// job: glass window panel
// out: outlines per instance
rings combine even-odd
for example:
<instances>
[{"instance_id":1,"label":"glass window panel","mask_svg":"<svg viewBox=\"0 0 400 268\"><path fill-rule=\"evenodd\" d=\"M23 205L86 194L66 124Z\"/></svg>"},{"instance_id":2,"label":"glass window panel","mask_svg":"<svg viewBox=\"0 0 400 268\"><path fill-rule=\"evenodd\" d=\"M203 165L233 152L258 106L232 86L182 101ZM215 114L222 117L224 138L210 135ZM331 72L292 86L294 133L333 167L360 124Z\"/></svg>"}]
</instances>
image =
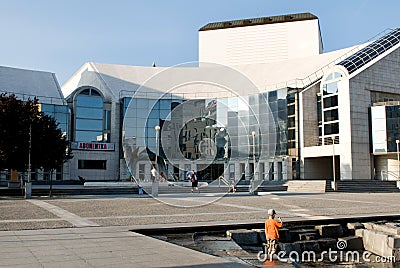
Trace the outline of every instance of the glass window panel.
<instances>
[{"instance_id":1,"label":"glass window panel","mask_svg":"<svg viewBox=\"0 0 400 268\"><path fill-rule=\"evenodd\" d=\"M76 119L76 129L79 130L103 130L103 121L101 120L92 120L80 119Z\"/></svg>"},{"instance_id":2,"label":"glass window panel","mask_svg":"<svg viewBox=\"0 0 400 268\"><path fill-rule=\"evenodd\" d=\"M78 169L106 169L106 160L78 160Z\"/></svg>"},{"instance_id":3,"label":"glass window panel","mask_svg":"<svg viewBox=\"0 0 400 268\"><path fill-rule=\"evenodd\" d=\"M181 102L175 101L171 103L171 112L173 110L180 105Z\"/></svg>"},{"instance_id":4,"label":"glass window panel","mask_svg":"<svg viewBox=\"0 0 400 268\"><path fill-rule=\"evenodd\" d=\"M147 100L143 100L145 99L141 100L137 103L137 107L140 109L144 109L145 108L147 109L149 106L149 101Z\"/></svg>"},{"instance_id":5,"label":"glass window panel","mask_svg":"<svg viewBox=\"0 0 400 268\"><path fill-rule=\"evenodd\" d=\"M324 112L324 121L326 122L331 121L335 121L339 119L338 116L338 110L336 109L332 109L334 110L329 110Z\"/></svg>"},{"instance_id":6,"label":"glass window panel","mask_svg":"<svg viewBox=\"0 0 400 268\"><path fill-rule=\"evenodd\" d=\"M289 117L288 120L288 127L295 127L295 117Z\"/></svg>"},{"instance_id":7,"label":"glass window panel","mask_svg":"<svg viewBox=\"0 0 400 268\"><path fill-rule=\"evenodd\" d=\"M268 100L269 102L276 101L277 99L277 91L270 91L272 92L268 92Z\"/></svg>"},{"instance_id":8,"label":"glass window panel","mask_svg":"<svg viewBox=\"0 0 400 268\"><path fill-rule=\"evenodd\" d=\"M75 135L75 141L87 142L98 141L99 136L101 138L103 133L102 132L88 131L76 131Z\"/></svg>"},{"instance_id":9,"label":"glass window panel","mask_svg":"<svg viewBox=\"0 0 400 268\"><path fill-rule=\"evenodd\" d=\"M333 96L329 97L323 99L323 104L324 108L327 108L334 107L338 106L338 97L336 96Z\"/></svg>"},{"instance_id":10,"label":"glass window panel","mask_svg":"<svg viewBox=\"0 0 400 268\"><path fill-rule=\"evenodd\" d=\"M337 82L332 82L330 83L324 84L323 87L323 94L325 95L334 94L338 93L338 87Z\"/></svg>"},{"instance_id":11,"label":"glass window panel","mask_svg":"<svg viewBox=\"0 0 400 268\"><path fill-rule=\"evenodd\" d=\"M103 99L98 97L85 96L79 95L76 100L76 105L79 106L92 107L103 108Z\"/></svg>"},{"instance_id":12,"label":"glass window panel","mask_svg":"<svg viewBox=\"0 0 400 268\"><path fill-rule=\"evenodd\" d=\"M236 97L231 97L233 98L228 98L228 104L229 108L233 111L236 111L238 106L238 98Z\"/></svg>"},{"instance_id":13,"label":"glass window panel","mask_svg":"<svg viewBox=\"0 0 400 268\"><path fill-rule=\"evenodd\" d=\"M54 108L55 108L55 112L62 113L68 113L68 106L60 105L55 105Z\"/></svg>"},{"instance_id":14,"label":"glass window panel","mask_svg":"<svg viewBox=\"0 0 400 268\"><path fill-rule=\"evenodd\" d=\"M54 117L57 122L58 123L62 124L66 124L67 122L67 116L65 114L61 114L57 113Z\"/></svg>"},{"instance_id":15,"label":"glass window panel","mask_svg":"<svg viewBox=\"0 0 400 268\"><path fill-rule=\"evenodd\" d=\"M292 115L296 114L295 113L295 106L293 105L291 105L287 107L287 114Z\"/></svg>"},{"instance_id":16,"label":"glass window panel","mask_svg":"<svg viewBox=\"0 0 400 268\"><path fill-rule=\"evenodd\" d=\"M101 94L97 91L93 89L91 89L91 95L94 96L101 96Z\"/></svg>"},{"instance_id":17,"label":"glass window panel","mask_svg":"<svg viewBox=\"0 0 400 268\"><path fill-rule=\"evenodd\" d=\"M288 94L287 97L287 102L288 104L295 103L295 95L296 97L295 93L290 93L292 94Z\"/></svg>"},{"instance_id":18,"label":"glass window panel","mask_svg":"<svg viewBox=\"0 0 400 268\"><path fill-rule=\"evenodd\" d=\"M76 117L79 118L98 119L103 119L103 109L94 108L80 107L76 107Z\"/></svg>"},{"instance_id":19,"label":"glass window panel","mask_svg":"<svg viewBox=\"0 0 400 268\"><path fill-rule=\"evenodd\" d=\"M90 95L90 89L86 89L84 90L83 90L78 94L83 95Z\"/></svg>"},{"instance_id":20,"label":"glass window panel","mask_svg":"<svg viewBox=\"0 0 400 268\"><path fill-rule=\"evenodd\" d=\"M325 124L324 127L324 134L327 135L338 134L339 132L339 123L335 122L337 123Z\"/></svg>"},{"instance_id":21,"label":"glass window panel","mask_svg":"<svg viewBox=\"0 0 400 268\"><path fill-rule=\"evenodd\" d=\"M289 131L288 129L288 140L295 140L295 130L294 129L290 129Z\"/></svg>"},{"instance_id":22,"label":"glass window panel","mask_svg":"<svg viewBox=\"0 0 400 268\"><path fill-rule=\"evenodd\" d=\"M45 104L41 104L41 111L43 112L52 115L50 114L54 113L54 105Z\"/></svg>"},{"instance_id":23,"label":"glass window panel","mask_svg":"<svg viewBox=\"0 0 400 268\"><path fill-rule=\"evenodd\" d=\"M152 128L153 128L154 130L155 126L159 125L159 120L158 118L156 119L148 119L147 122L147 127Z\"/></svg>"},{"instance_id":24,"label":"glass window panel","mask_svg":"<svg viewBox=\"0 0 400 268\"><path fill-rule=\"evenodd\" d=\"M111 130L111 111L104 111L105 117L105 130Z\"/></svg>"},{"instance_id":25,"label":"glass window panel","mask_svg":"<svg viewBox=\"0 0 400 268\"><path fill-rule=\"evenodd\" d=\"M159 111L158 109L155 109L151 110L151 111L149 115L149 118L155 119L159 119L160 115L159 117Z\"/></svg>"}]
</instances>

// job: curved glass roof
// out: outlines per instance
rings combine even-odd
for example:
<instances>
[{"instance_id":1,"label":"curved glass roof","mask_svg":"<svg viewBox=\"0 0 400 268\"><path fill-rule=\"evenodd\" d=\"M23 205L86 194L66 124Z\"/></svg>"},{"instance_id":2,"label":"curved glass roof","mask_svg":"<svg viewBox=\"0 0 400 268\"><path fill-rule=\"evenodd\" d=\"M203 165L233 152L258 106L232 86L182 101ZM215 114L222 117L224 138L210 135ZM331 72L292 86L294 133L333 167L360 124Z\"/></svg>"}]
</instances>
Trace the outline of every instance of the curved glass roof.
<instances>
[{"instance_id":1,"label":"curved glass roof","mask_svg":"<svg viewBox=\"0 0 400 268\"><path fill-rule=\"evenodd\" d=\"M396 45L400 42L400 28L397 28L367 46L339 63L337 64L343 66L347 69L350 74L357 70L366 64Z\"/></svg>"}]
</instances>

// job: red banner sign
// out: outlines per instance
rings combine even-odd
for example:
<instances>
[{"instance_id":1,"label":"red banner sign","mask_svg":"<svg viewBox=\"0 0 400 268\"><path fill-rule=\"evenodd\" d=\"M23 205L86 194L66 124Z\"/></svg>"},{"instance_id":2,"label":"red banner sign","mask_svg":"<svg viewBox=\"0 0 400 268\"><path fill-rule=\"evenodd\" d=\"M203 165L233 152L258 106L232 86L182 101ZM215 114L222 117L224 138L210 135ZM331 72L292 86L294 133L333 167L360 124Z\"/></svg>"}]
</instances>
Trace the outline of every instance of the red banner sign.
<instances>
[{"instance_id":1,"label":"red banner sign","mask_svg":"<svg viewBox=\"0 0 400 268\"><path fill-rule=\"evenodd\" d=\"M87 150L106 151L113 151L114 149L115 148L113 143L99 143L81 142L72 142L71 145L71 149L82 150Z\"/></svg>"}]
</instances>

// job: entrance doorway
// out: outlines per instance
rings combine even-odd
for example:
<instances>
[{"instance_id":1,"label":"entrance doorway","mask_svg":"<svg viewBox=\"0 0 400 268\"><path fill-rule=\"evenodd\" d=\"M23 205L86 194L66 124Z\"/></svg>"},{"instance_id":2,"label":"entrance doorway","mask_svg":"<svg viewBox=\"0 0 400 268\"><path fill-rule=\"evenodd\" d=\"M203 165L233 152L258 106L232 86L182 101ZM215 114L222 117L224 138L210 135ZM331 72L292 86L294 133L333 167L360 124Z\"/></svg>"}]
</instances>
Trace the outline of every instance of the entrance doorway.
<instances>
[{"instance_id":1,"label":"entrance doorway","mask_svg":"<svg viewBox=\"0 0 400 268\"><path fill-rule=\"evenodd\" d=\"M218 177L223 176L224 174L224 164L212 164L210 165L209 165L203 169L202 165L198 165L198 169L197 171L198 177L200 181L212 181L218 179Z\"/></svg>"}]
</instances>

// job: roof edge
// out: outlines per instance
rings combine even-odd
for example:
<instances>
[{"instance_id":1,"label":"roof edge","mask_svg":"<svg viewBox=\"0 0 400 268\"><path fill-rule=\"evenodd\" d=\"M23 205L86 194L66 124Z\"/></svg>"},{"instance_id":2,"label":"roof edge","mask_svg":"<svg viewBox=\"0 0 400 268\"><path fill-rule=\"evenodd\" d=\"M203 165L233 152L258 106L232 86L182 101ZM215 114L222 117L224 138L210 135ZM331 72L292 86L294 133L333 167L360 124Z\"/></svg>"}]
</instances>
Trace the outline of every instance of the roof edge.
<instances>
[{"instance_id":1,"label":"roof edge","mask_svg":"<svg viewBox=\"0 0 400 268\"><path fill-rule=\"evenodd\" d=\"M231 21L215 22L209 23L199 29L199 31L203 31L221 29L233 28L240 27L270 24L299 21L310 20L318 19L318 17L310 13L298 13L296 14L291 14L274 16L255 18L236 20Z\"/></svg>"}]
</instances>

